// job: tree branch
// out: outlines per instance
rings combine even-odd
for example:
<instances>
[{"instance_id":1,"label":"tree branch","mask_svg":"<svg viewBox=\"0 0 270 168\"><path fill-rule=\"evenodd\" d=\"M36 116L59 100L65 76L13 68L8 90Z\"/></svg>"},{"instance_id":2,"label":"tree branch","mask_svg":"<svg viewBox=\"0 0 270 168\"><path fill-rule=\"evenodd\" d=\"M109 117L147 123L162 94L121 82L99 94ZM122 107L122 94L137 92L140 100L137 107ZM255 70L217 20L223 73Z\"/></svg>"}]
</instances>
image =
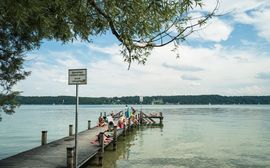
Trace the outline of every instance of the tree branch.
<instances>
[{"instance_id":1,"label":"tree branch","mask_svg":"<svg viewBox=\"0 0 270 168\"><path fill-rule=\"evenodd\" d=\"M112 18L106 14L106 13L102 11L96 3L95 0L90 0L90 4L94 7L96 11L100 14L108 21L110 28L112 32L116 37L118 40L124 44L124 41L120 34L118 33L114 25Z\"/></svg>"},{"instance_id":2,"label":"tree branch","mask_svg":"<svg viewBox=\"0 0 270 168\"><path fill-rule=\"evenodd\" d=\"M159 41L160 39L165 37L169 35L171 37L173 36L168 34L170 33L166 33L173 27L174 24L172 24L169 28L161 32L157 35L149 40L150 41L144 42L144 45L138 45L137 43L136 47L140 48L153 47L161 47L166 45L176 40L181 36L182 36L184 32L185 32L189 29L193 29L190 31L185 35L181 38L184 38L191 34L193 32L197 30L193 30L194 27L199 26L206 22L209 19L215 16L219 16L215 14L218 8L219 4L219 0L217 0L217 3L214 9L207 15L201 20L196 23L186 27L176 35L172 38L166 42L158 44L153 43L156 41ZM158 37L159 36L161 36L157 39L154 39ZM173 23L176 23L176 19L175 22ZM201 18L203 18L202 16ZM164 34L166 35L163 35Z\"/></svg>"}]
</instances>

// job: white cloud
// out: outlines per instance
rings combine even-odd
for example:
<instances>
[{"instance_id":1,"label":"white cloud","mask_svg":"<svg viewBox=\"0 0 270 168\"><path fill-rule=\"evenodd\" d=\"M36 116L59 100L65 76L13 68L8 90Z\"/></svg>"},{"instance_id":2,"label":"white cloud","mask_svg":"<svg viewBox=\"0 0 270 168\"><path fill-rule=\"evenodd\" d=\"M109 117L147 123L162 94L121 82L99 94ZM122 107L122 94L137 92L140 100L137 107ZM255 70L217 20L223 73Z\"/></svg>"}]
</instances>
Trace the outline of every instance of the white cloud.
<instances>
[{"instance_id":1,"label":"white cloud","mask_svg":"<svg viewBox=\"0 0 270 168\"><path fill-rule=\"evenodd\" d=\"M236 89L229 89L225 91L228 93L226 94L235 96L240 95L264 95L266 90L266 89L263 88L255 85L251 85L253 86L248 86Z\"/></svg>"},{"instance_id":2,"label":"white cloud","mask_svg":"<svg viewBox=\"0 0 270 168\"><path fill-rule=\"evenodd\" d=\"M118 45L114 44L110 46L104 47L99 46L92 44L88 45L88 47L90 48L88 49L99 52L106 54L113 55L118 54L121 47Z\"/></svg>"},{"instance_id":3,"label":"white cloud","mask_svg":"<svg viewBox=\"0 0 270 168\"><path fill-rule=\"evenodd\" d=\"M240 1L230 0L220 0L220 4L218 12L219 13L232 16L234 18L233 20L234 24L237 23L249 24L255 27L257 31L257 33L260 37L264 38L270 42L270 21L269 23L270 17L270 0L244 0ZM216 0L205 0L205 10L210 11L214 9L214 7ZM222 28L223 27L221 27L216 30L222 30ZM210 30L209 33L214 32L213 30ZM215 27L220 25L216 25L212 27ZM223 30L224 32L226 29Z\"/></svg>"},{"instance_id":4,"label":"white cloud","mask_svg":"<svg viewBox=\"0 0 270 168\"><path fill-rule=\"evenodd\" d=\"M270 17L270 5L268 6L263 6L258 9L252 11L248 13L246 12L241 13L237 13L235 16L235 19L236 21L241 23L253 25L257 30L258 31L258 35L264 38L270 42L270 21L269 23Z\"/></svg>"},{"instance_id":5,"label":"white cloud","mask_svg":"<svg viewBox=\"0 0 270 168\"><path fill-rule=\"evenodd\" d=\"M175 64L177 65L172 65L165 63L161 64L164 66L162 67L168 68L179 71L191 71L189 72L203 71L203 68L197 67L190 65L179 65Z\"/></svg>"},{"instance_id":6,"label":"white cloud","mask_svg":"<svg viewBox=\"0 0 270 168\"><path fill-rule=\"evenodd\" d=\"M131 70L127 70L127 63L124 63L121 55L115 51L117 47L114 45L110 46L106 46L103 50L101 46L95 46L95 52L98 47L100 52L105 51L111 51L107 59L91 59L92 47L85 55L90 61L83 61L73 52L52 52L48 59L55 59L54 64L44 61L38 61L30 68L32 71L32 76L19 84L19 89L23 90L25 95L74 95L74 87L67 85L67 70L70 68L88 68L88 85L81 87L80 96L113 96L136 95L155 95L188 94L218 94L229 95L234 93L238 93L242 95L253 94L270 94L270 89L267 83L255 77L260 72L264 72L269 68L270 62L270 58L260 56L260 52L227 48L216 45L212 48L181 46L180 51L181 55L180 59L176 59L176 55L170 50L174 47L171 45L160 48L154 49L145 66L142 65L132 64ZM247 88L247 85L256 87ZM240 92L232 92L238 90Z\"/></svg>"},{"instance_id":7,"label":"white cloud","mask_svg":"<svg viewBox=\"0 0 270 168\"><path fill-rule=\"evenodd\" d=\"M189 84L192 86L196 87L201 85L200 82L195 82L193 81Z\"/></svg>"},{"instance_id":8,"label":"white cloud","mask_svg":"<svg viewBox=\"0 0 270 168\"><path fill-rule=\"evenodd\" d=\"M269 80L270 80L270 72L261 72L256 75L256 76L258 79Z\"/></svg>"},{"instance_id":9,"label":"white cloud","mask_svg":"<svg viewBox=\"0 0 270 168\"><path fill-rule=\"evenodd\" d=\"M181 77L182 80L197 81L201 79L193 75L187 74L183 74Z\"/></svg>"},{"instance_id":10,"label":"white cloud","mask_svg":"<svg viewBox=\"0 0 270 168\"><path fill-rule=\"evenodd\" d=\"M17 87L19 89L24 91L23 95L70 95L74 93L67 85L68 75L67 77L68 69L80 68L85 67L85 64L81 63L77 56L77 52L57 51L59 52L53 51L49 51L51 52L46 53L46 59L43 54L39 53L35 53L36 59L28 61L34 64L30 67L26 67L32 72L30 76L26 80L21 82Z\"/></svg>"},{"instance_id":11,"label":"white cloud","mask_svg":"<svg viewBox=\"0 0 270 168\"><path fill-rule=\"evenodd\" d=\"M215 18L206 24L208 25L201 30L196 32L189 37L190 38L201 39L201 40L217 42L226 41L229 37L232 31L233 31L233 28L228 22Z\"/></svg>"},{"instance_id":12,"label":"white cloud","mask_svg":"<svg viewBox=\"0 0 270 168\"><path fill-rule=\"evenodd\" d=\"M233 30L233 26L238 23L247 24L254 26L257 31L257 34L261 37L269 41L270 43L270 0L238 0L240 1L230 0L204 0L203 3L204 3L203 10L208 12L212 12L215 8L218 1L220 2L216 14L225 16L222 20L218 16L212 19L207 22L207 27L201 31L190 36L192 38L208 41L220 42L228 39L230 35ZM202 16L202 13L199 13L200 10L198 6L198 13L192 13L191 16L194 17ZM234 18L230 20L226 19L227 16ZM196 18L190 24L197 22Z\"/></svg>"},{"instance_id":13,"label":"white cloud","mask_svg":"<svg viewBox=\"0 0 270 168\"><path fill-rule=\"evenodd\" d=\"M255 9L256 9L262 6L269 4L269 0L241 0L237 1L233 0L219 0L220 4L219 3L218 11L220 14L225 13L231 12L232 13L240 13ZM215 8L217 0L203 0L204 4L203 10L204 9L207 11L211 11Z\"/></svg>"},{"instance_id":14,"label":"white cloud","mask_svg":"<svg viewBox=\"0 0 270 168\"><path fill-rule=\"evenodd\" d=\"M266 9L268 10L258 11L257 11L253 14L256 16L252 18L255 20L256 20L255 23L256 25L254 26L258 29L259 33L260 36L266 39L270 42L270 22L269 24L270 16L270 6ZM259 18L261 19L258 19Z\"/></svg>"}]
</instances>

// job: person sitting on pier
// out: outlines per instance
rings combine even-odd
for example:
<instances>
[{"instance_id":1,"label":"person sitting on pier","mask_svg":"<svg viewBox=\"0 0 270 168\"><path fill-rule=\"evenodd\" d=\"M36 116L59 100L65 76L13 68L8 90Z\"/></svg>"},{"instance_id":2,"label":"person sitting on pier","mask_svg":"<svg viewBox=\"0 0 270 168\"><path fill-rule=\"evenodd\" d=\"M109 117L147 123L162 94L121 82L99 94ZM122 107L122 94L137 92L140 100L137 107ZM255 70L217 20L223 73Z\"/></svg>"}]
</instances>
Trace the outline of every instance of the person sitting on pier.
<instances>
[{"instance_id":1,"label":"person sitting on pier","mask_svg":"<svg viewBox=\"0 0 270 168\"><path fill-rule=\"evenodd\" d=\"M125 124L125 119L123 115L122 114L118 121L118 127L121 129L123 129Z\"/></svg>"},{"instance_id":2,"label":"person sitting on pier","mask_svg":"<svg viewBox=\"0 0 270 168\"><path fill-rule=\"evenodd\" d=\"M108 123L108 131L112 131L114 127L115 123L114 125L114 120L112 116L112 113L111 115L107 117Z\"/></svg>"},{"instance_id":3,"label":"person sitting on pier","mask_svg":"<svg viewBox=\"0 0 270 168\"><path fill-rule=\"evenodd\" d=\"M103 117L104 122L108 122L107 116L105 114Z\"/></svg>"},{"instance_id":4,"label":"person sitting on pier","mask_svg":"<svg viewBox=\"0 0 270 168\"><path fill-rule=\"evenodd\" d=\"M113 131L114 127L114 124L111 120L108 124L108 131Z\"/></svg>"},{"instance_id":5,"label":"person sitting on pier","mask_svg":"<svg viewBox=\"0 0 270 168\"><path fill-rule=\"evenodd\" d=\"M131 119L132 125L133 123L135 127L136 126L138 125L138 121L136 117L134 116L136 115L132 115Z\"/></svg>"},{"instance_id":6,"label":"person sitting on pier","mask_svg":"<svg viewBox=\"0 0 270 168\"><path fill-rule=\"evenodd\" d=\"M111 136L104 133L104 144L109 144L113 139ZM99 145L100 139L99 133L98 135L96 135L94 139L89 142L92 144Z\"/></svg>"},{"instance_id":7,"label":"person sitting on pier","mask_svg":"<svg viewBox=\"0 0 270 168\"><path fill-rule=\"evenodd\" d=\"M114 112L112 110L111 115L113 119L114 117Z\"/></svg>"},{"instance_id":8,"label":"person sitting on pier","mask_svg":"<svg viewBox=\"0 0 270 168\"><path fill-rule=\"evenodd\" d=\"M133 107L131 107L131 110L132 114L135 114L137 110Z\"/></svg>"},{"instance_id":9,"label":"person sitting on pier","mask_svg":"<svg viewBox=\"0 0 270 168\"><path fill-rule=\"evenodd\" d=\"M100 116L98 122L99 122L98 125L100 127L102 127L106 125L105 121L104 121L103 117Z\"/></svg>"}]
</instances>

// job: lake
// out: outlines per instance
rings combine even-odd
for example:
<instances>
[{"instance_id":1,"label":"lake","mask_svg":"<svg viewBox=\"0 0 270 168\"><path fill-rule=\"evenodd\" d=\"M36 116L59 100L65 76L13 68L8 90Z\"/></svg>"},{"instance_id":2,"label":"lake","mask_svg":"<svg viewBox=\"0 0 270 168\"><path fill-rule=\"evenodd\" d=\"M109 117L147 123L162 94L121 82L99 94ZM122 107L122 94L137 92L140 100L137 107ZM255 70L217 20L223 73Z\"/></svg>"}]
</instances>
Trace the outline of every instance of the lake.
<instances>
[{"instance_id":1,"label":"lake","mask_svg":"<svg viewBox=\"0 0 270 168\"><path fill-rule=\"evenodd\" d=\"M266 105L162 105L145 105L142 108L145 113L159 112L163 112L164 118L164 127L154 127L156 128L145 127L136 131L125 138L120 137L117 151L106 151L104 158L104 167L113 168L137 167L154 168L165 167L170 168L183 167L181 168L203 167L207 168L214 167L240 167L244 168L249 167L270 167L270 106ZM48 142L64 137L68 135L68 125L74 123L74 112L75 106L67 105L22 105L14 115L6 115L2 113L3 120L0 123L0 159L2 159L23 151L40 145L41 130L48 130ZM92 125L96 124L100 112L104 112L119 111L124 109L124 105L81 105L79 109L79 131L87 129L87 120L92 120ZM135 109L140 109L141 107L134 105ZM93 167L90 163L88 167Z\"/></svg>"}]
</instances>

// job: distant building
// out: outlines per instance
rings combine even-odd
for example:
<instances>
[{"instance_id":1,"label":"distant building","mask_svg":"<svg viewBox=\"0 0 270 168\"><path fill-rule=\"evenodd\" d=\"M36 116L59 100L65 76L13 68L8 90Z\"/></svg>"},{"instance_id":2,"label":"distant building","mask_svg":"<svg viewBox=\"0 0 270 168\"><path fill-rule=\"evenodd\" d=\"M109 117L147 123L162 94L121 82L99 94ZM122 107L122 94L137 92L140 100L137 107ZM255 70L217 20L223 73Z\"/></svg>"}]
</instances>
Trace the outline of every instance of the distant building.
<instances>
[{"instance_id":1,"label":"distant building","mask_svg":"<svg viewBox=\"0 0 270 168\"><path fill-rule=\"evenodd\" d=\"M153 99L152 101L152 105L157 104L164 104L163 99L161 98L159 99Z\"/></svg>"}]
</instances>

